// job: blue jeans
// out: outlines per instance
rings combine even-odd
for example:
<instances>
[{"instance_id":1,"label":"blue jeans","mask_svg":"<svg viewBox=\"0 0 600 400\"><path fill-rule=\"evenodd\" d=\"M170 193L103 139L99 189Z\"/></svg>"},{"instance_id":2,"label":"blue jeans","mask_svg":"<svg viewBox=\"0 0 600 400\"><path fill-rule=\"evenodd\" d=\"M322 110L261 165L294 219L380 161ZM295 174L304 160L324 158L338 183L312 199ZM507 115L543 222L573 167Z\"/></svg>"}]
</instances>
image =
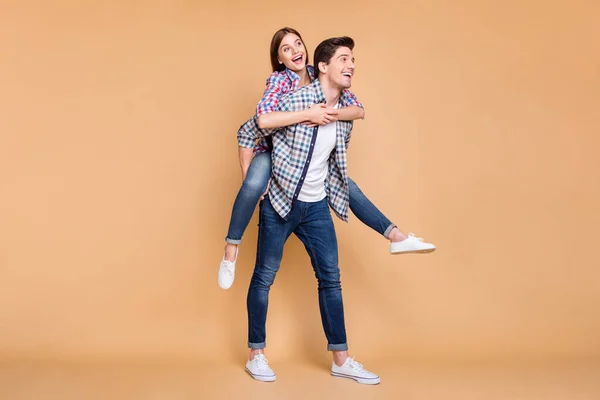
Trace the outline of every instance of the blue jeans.
<instances>
[{"instance_id":1,"label":"blue jeans","mask_svg":"<svg viewBox=\"0 0 600 400\"><path fill-rule=\"evenodd\" d=\"M328 342L328 350L348 350L346 335L338 258L338 252L336 234L326 198L318 202L304 202L298 201L286 220L280 217L273 208L267 195L261 204L257 255L255 269L251 280L247 298L248 324L248 346L252 349L260 349L266 347L266 321L270 288L274 281L282 259L284 244L293 232L303 243L310 258L318 284L319 304L323 328Z\"/></svg>"},{"instance_id":2,"label":"blue jeans","mask_svg":"<svg viewBox=\"0 0 600 400\"><path fill-rule=\"evenodd\" d=\"M270 152L260 154L253 158L242 186L234 202L226 242L233 244L240 244L243 235L252 217L255 208L261 196L265 191L271 175L271 156ZM364 194L352 179L348 178L350 201L350 208L360 221L388 239L390 231L397 226L391 222Z\"/></svg>"}]
</instances>

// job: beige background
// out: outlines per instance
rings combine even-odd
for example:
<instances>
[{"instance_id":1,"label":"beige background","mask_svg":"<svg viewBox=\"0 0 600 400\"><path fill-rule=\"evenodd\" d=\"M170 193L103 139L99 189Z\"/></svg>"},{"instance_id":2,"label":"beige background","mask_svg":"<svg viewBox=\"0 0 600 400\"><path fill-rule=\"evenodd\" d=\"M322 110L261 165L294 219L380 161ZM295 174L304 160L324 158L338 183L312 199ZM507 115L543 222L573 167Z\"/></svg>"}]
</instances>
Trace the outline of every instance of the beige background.
<instances>
[{"instance_id":1,"label":"beige background","mask_svg":"<svg viewBox=\"0 0 600 400\"><path fill-rule=\"evenodd\" d=\"M321 39L346 34L356 39L356 73L353 89L367 109L367 119L356 122L349 159L351 175L378 206L405 231L413 231L438 245L438 252L427 255L390 257L386 241L353 218L349 224L337 223L350 350L368 361L377 358L600 357L600 257L596 251L600 218L599 139L600 63L600 6L592 1L433 1L309 2L95 1L0 1L0 355L4 357L157 357L224 358L241 363L246 352L245 297L255 258L256 215L242 245L236 282L230 291L219 290L216 277L232 202L240 184L235 130L252 114L269 75L268 46L273 31L288 24L302 32L310 54ZM283 265L271 293L268 340L270 359L322 358L326 348L318 312L316 282L301 243L293 237L287 244Z\"/></svg>"}]
</instances>

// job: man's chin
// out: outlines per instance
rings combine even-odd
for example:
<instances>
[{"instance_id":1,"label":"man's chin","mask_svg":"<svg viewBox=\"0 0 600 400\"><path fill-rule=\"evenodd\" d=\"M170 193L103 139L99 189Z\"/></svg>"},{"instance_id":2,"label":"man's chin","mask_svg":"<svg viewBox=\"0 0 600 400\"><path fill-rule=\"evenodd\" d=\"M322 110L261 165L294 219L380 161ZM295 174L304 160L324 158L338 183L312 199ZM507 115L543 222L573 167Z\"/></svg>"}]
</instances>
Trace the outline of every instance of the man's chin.
<instances>
[{"instance_id":1,"label":"man's chin","mask_svg":"<svg viewBox=\"0 0 600 400\"><path fill-rule=\"evenodd\" d=\"M339 88L340 91L345 89L349 89L351 86L351 81L347 80L343 80L339 81L330 81L330 83L331 87L335 87Z\"/></svg>"}]
</instances>

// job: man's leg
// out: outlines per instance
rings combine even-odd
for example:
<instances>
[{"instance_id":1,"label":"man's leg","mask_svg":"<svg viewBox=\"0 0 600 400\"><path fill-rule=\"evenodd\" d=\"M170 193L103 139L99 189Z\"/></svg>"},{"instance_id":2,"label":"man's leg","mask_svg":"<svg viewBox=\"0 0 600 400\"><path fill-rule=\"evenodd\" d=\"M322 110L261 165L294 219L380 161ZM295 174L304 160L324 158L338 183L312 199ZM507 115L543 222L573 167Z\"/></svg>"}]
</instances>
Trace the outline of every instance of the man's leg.
<instances>
[{"instance_id":1,"label":"man's leg","mask_svg":"<svg viewBox=\"0 0 600 400\"><path fill-rule=\"evenodd\" d=\"M266 346L266 320L270 288L274 281L276 274L279 269L285 243L295 227L295 220L292 213L288 221L283 220L272 207L267 195L260 206L260 213L258 241L256 262L247 297L248 325L248 345L250 349L257 350L252 353L257 353Z\"/></svg>"},{"instance_id":2,"label":"man's leg","mask_svg":"<svg viewBox=\"0 0 600 400\"><path fill-rule=\"evenodd\" d=\"M323 327L328 343L328 351L344 351L348 350L346 335L338 258L337 238L326 198L320 202L310 203L297 202L304 210L301 221L293 232L303 243L309 255L318 283L319 303Z\"/></svg>"},{"instance_id":3,"label":"man's leg","mask_svg":"<svg viewBox=\"0 0 600 400\"><path fill-rule=\"evenodd\" d=\"M325 200L315 203L302 203L305 208L300 222L294 232L304 244L310 257L313 268L318 281L319 303L323 327L328 341L328 350L333 351L333 360L331 372L334 376L352 379L364 384L377 384L381 381L377 375L364 369L362 365L348 356L343 304L342 298L336 234L326 198Z\"/></svg>"},{"instance_id":4,"label":"man's leg","mask_svg":"<svg viewBox=\"0 0 600 400\"><path fill-rule=\"evenodd\" d=\"M266 321L270 288L273 283L281 261L284 244L294 228L294 221L292 217L286 221L281 218L272 207L267 195L260 206L260 217L256 264L249 288L247 299L248 323L248 345L251 350L246 366L246 371L255 379L260 381L271 382L276 380L276 376L264 355L263 350L266 346Z\"/></svg>"}]
</instances>

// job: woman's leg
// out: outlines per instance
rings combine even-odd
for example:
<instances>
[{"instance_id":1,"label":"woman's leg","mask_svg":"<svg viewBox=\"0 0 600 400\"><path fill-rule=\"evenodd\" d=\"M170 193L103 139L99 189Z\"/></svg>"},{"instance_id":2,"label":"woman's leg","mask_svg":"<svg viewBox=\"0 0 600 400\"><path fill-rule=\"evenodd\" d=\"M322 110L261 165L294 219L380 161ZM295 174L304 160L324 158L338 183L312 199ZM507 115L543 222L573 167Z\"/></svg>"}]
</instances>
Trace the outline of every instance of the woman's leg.
<instances>
[{"instance_id":1,"label":"woman's leg","mask_svg":"<svg viewBox=\"0 0 600 400\"><path fill-rule=\"evenodd\" d=\"M241 242L242 237L251 219L257 204L260 198L266 189L271 175L271 152L265 152L254 157L250 165L245 179L236 197L233 207L228 231L226 239L227 244L225 260L234 261L237 247Z\"/></svg>"},{"instance_id":2,"label":"woman's leg","mask_svg":"<svg viewBox=\"0 0 600 400\"><path fill-rule=\"evenodd\" d=\"M412 234L406 235L401 231L368 199L353 180L348 177L350 198L350 207L352 211L363 223L382 235L391 242L389 251L393 254L414 253L428 253L433 251L437 248L433 244L424 242L423 239L417 237Z\"/></svg>"},{"instance_id":3,"label":"woman's leg","mask_svg":"<svg viewBox=\"0 0 600 400\"><path fill-rule=\"evenodd\" d=\"M350 198L350 208L359 220L392 242L396 242L406 239L407 236L398 229L396 225L391 222L364 194L355 182L350 178L348 178Z\"/></svg>"}]
</instances>

